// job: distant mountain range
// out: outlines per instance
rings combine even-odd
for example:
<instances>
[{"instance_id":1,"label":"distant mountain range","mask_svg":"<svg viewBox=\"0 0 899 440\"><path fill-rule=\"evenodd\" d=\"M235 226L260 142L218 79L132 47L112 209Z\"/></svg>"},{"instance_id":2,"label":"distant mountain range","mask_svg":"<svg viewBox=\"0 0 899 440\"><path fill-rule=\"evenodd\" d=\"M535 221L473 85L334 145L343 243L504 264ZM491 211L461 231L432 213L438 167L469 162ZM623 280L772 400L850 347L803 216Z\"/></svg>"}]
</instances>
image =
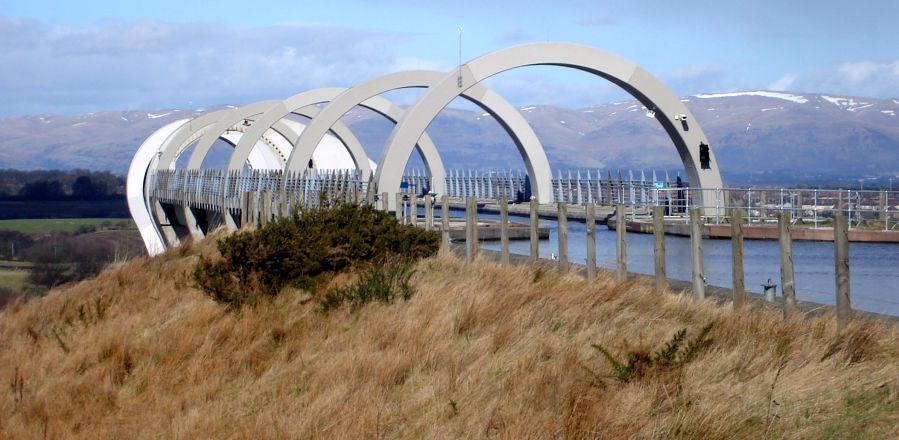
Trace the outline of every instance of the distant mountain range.
<instances>
[{"instance_id":1,"label":"distant mountain range","mask_svg":"<svg viewBox=\"0 0 899 440\"><path fill-rule=\"evenodd\" d=\"M705 130L727 183L781 183L858 182L899 176L899 100L758 91L688 96L682 99ZM210 108L189 110L135 111L92 113L74 116L44 115L0 118L0 168L36 169L40 168L108 170L124 174L137 147L150 133L170 121L217 109ZM540 105L522 107L521 111L537 132L555 169L603 169L607 168L673 170L681 168L680 159L660 124L637 101L625 101L572 110ZM508 136L490 115L465 108L447 108L428 130L449 168L523 168L523 164ZM393 125L366 110L356 109L343 118L376 161Z\"/></svg>"}]
</instances>

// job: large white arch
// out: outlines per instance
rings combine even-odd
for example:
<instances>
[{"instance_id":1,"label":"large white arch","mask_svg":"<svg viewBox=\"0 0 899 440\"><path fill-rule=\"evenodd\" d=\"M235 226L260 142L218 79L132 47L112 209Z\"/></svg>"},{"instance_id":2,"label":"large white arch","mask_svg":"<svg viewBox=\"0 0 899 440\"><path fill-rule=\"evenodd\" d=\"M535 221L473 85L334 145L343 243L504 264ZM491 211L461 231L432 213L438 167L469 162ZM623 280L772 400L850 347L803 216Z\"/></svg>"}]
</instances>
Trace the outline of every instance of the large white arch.
<instances>
[{"instance_id":1,"label":"large white arch","mask_svg":"<svg viewBox=\"0 0 899 440\"><path fill-rule=\"evenodd\" d=\"M428 89L407 112L407 116L393 130L383 153L374 179L379 191L398 192L403 171L414 144L434 118L456 97L493 75L518 67L534 65L553 65L573 68L591 73L613 82L633 96L653 112L674 143L692 185L707 188L721 188L722 181L707 138L689 111L676 95L650 74L633 63L610 53L590 47L566 43L537 43L517 46L492 52L472 60L449 74ZM700 150L709 160L700 163Z\"/></svg>"},{"instance_id":2,"label":"large white arch","mask_svg":"<svg viewBox=\"0 0 899 440\"><path fill-rule=\"evenodd\" d=\"M293 96L272 107L256 119L245 135L235 147L229 162L229 169L233 170L241 167L255 144L268 128L282 120L291 113L297 113L301 109L308 108L316 104L329 102L347 89L343 88L323 88L300 93ZM419 150L427 166L444 179L445 173L443 163L431 139L424 133L415 145ZM395 123L403 117L405 112L384 98L374 97L360 104L382 115ZM330 127L335 136L342 139L342 132L334 130L343 125L338 122ZM306 167L310 158L288 170L293 171L300 170ZM371 174L363 167L359 167L363 179L368 180ZM367 159L360 145L361 156ZM354 157L358 167L360 160Z\"/></svg>"},{"instance_id":3,"label":"large white arch","mask_svg":"<svg viewBox=\"0 0 899 440\"><path fill-rule=\"evenodd\" d=\"M223 114L213 126L207 129L192 152L187 165L187 169L200 169L202 164L216 140L222 137L235 126L243 128L244 135L239 137L233 144L237 148L243 138L248 136L255 136L256 131L252 128L257 122L257 118L273 108L277 108L283 102L276 100L258 102L247 105ZM278 168L282 168L286 160L285 155L289 157L293 144L306 125L292 122L288 119L280 119L272 124L260 128L264 128L259 137L254 138L251 145L246 143L252 147L244 162L256 151L258 143L266 138L266 133L273 129L283 136L288 145L280 146L273 142L271 146L279 153L280 159ZM354 162L357 169L366 177L370 175L372 170L370 162L361 144L351 131L342 124L336 124L332 131L338 139L342 141ZM294 113L311 118L315 117L318 113L318 109L311 105L298 109L294 109ZM279 130L280 126L288 126L292 129L287 131Z\"/></svg>"},{"instance_id":4,"label":"large white arch","mask_svg":"<svg viewBox=\"0 0 899 440\"><path fill-rule=\"evenodd\" d=\"M151 206L148 196L148 185L150 165L156 157L166 139L188 121L188 119L182 119L170 123L153 132L139 147L130 164L126 182L126 197L131 215L138 229L149 255L153 256L163 252L166 246L161 232L151 213Z\"/></svg>"},{"instance_id":5,"label":"large white arch","mask_svg":"<svg viewBox=\"0 0 899 440\"><path fill-rule=\"evenodd\" d=\"M446 74L441 72L416 70L396 72L371 79L345 91L330 101L303 132L294 147L285 169L289 171L299 170L308 162L320 141L332 125L354 107L362 104L388 91L407 88L427 88L442 79ZM551 174L548 161L541 143L529 124L515 107L483 85L477 84L461 93L462 97L477 105L495 118L512 138L524 160L528 173L531 178L532 193L542 201L548 202L551 194ZM436 175L429 169L432 178L431 189L438 194L445 194L445 178L443 174Z\"/></svg>"}]
</instances>

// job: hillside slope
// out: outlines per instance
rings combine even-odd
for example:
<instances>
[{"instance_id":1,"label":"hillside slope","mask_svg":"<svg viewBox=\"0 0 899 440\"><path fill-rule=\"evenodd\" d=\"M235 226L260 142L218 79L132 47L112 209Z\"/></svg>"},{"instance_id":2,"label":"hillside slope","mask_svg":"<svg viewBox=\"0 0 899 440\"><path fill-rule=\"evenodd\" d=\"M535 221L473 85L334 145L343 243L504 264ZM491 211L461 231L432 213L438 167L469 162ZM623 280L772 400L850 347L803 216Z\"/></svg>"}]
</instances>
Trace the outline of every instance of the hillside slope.
<instances>
[{"instance_id":1,"label":"hillside slope","mask_svg":"<svg viewBox=\"0 0 899 440\"><path fill-rule=\"evenodd\" d=\"M899 100L759 91L688 96L682 99L706 132L726 180L742 183L755 180L809 182L825 178L853 183L864 177L879 177L884 185L887 177L899 175ZM166 123L217 109L110 112L75 115L49 115L0 118L0 168L88 168L125 173L135 150L148 135ZM526 119L531 123L545 147L552 167L562 170L580 168L682 169L679 157L660 124L636 101L624 101L571 110L547 105L532 105L519 108ZM443 156L443 161L449 168L525 168L514 145L498 123L482 110L448 108L427 129ZM371 111L356 109L342 119L358 137L371 157L377 160L393 125Z\"/></svg>"},{"instance_id":2,"label":"hillside slope","mask_svg":"<svg viewBox=\"0 0 899 440\"><path fill-rule=\"evenodd\" d=\"M728 305L697 304L681 295L655 295L650 287L636 280L620 284L605 275L590 287L577 275L562 276L542 266L505 269L486 261L470 266L450 257L421 261L413 281L418 293L410 301L370 305L323 314L308 294L287 291L272 301L233 313L189 286L189 273L199 253L213 254L210 243L173 250L158 258L140 259L88 281L54 291L47 296L0 310L0 371L8 388L0 395L0 438L561 438L887 438L899 436L899 330L894 326L869 322L852 324L839 338L832 316L783 322L778 312L755 310L736 315ZM647 368L623 381L613 377L613 367L591 344L601 344L619 359L652 355L680 329L687 329L688 340L711 322L710 346L678 367Z\"/></svg>"}]
</instances>

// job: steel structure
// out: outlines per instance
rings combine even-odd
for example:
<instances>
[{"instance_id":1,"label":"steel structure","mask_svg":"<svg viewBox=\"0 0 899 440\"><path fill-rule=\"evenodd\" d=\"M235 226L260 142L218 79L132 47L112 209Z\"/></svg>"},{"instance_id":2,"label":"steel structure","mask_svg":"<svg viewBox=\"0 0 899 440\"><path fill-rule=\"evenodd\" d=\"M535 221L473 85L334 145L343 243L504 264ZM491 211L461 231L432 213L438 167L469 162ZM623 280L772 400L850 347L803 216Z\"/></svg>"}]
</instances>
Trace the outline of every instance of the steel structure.
<instances>
[{"instance_id":1,"label":"steel structure","mask_svg":"<svg viewBox=\"0 0 899 440\"><path fill-rule=\"evenodd\" d=\"M481 82L499 73L524 66L549 65L578 69L608 80L633 96L656 118L668 134L681 158L691 185L704 188L722 188L722 180L707 138L693 116L677 96L646 71L629 61L596 48L566 43L536 43L502 49L473 59L450 72L416 71L397 72L369 80L351 88L328 88L305 91L281 101L264 101L174 122L151 134L138 149L131 164L127 181L127 195L129 206L149 252L153 254L179 242L180 237L203 238L203 231L195 214L202 214L204 220L234 228L237 222L226 213L199 213L193 207L165 205L150 200L152 178L156 170L173 170L184 152L194 146L186 164L187 170L199 170L218 139L234 146L227 168L234 172L245 168L283 170L289 173L307 169L310 163L317 167L355 169L374 193L397 194L410 153L417 148L424 160L430 179L430 190L438 194L445 194L446 173L438 149L425 132L429 124L454 98L461 97L474 103L495 118L511 137L524 161L532 193L541 204L553 201L552 176L544 148L530 126L518 111L500 96L483 86ZM371 109L396 124L375 167L351 131L340 123L340 118L357 105ZM378 95L405 87L427 89L406 112ZM329 164L323 157L339 150L347 152ZM288 118L292 113L310 118L307 125ZM395 197L388 197L389 209L394 210Z\"/></svg>"}]
</instances>

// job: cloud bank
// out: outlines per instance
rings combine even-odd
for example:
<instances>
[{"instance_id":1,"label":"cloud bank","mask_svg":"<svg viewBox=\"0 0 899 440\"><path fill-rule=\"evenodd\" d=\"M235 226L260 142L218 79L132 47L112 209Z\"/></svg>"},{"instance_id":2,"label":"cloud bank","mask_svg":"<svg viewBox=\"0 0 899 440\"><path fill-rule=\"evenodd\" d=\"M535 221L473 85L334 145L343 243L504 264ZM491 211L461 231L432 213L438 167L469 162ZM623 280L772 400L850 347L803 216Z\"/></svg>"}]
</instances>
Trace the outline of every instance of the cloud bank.
<instances>
[{"instance_id":1,"label":"cloud bank","mask_svg":"<svg viewBox=\"0 0 899 440\"><path fill-rule=\"evenodd\" d=\"M429 63L398 57L391 48L413 37L400 33L294 23L248 28L212 23L175 24L152 20L129 22L110 22L87 28L52 26L33 20L0 17L0 62L4 67L0 72L0 115L51 113L71 113L115 109L182 107L245 102L268 98L283 98L310 88L326 86L349 86L371 77L411 65Z\"/></svg>"}]
</instances>

